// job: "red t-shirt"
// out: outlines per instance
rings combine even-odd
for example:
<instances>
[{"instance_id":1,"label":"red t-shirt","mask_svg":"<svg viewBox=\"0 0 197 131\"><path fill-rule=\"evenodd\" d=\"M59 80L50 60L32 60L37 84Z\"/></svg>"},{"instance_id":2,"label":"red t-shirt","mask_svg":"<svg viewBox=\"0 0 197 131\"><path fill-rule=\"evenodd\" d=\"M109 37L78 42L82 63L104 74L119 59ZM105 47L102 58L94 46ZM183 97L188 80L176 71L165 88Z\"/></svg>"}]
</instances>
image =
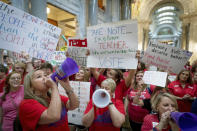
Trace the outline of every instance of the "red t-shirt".
<instances>
[{"instance_id":1,"label":"red t-shirt","mask_svg":"<svg viewBox=\"0 0 197 131\"><path fill-rule=\"evenodd\" d=\"M150 115L146 115L144 119L143 125L142 126L141 131L150 131L151 130L159 124L159 122L158 115L156 114L148 114ZM167 129L162 129L162 131L170 131L170 127L169 125Z\"/></svg>"},{"instance_id":2,"label":"red t-shirt","mask_svg":"<svg viewBox=\"0 0 197 131\"><path fill-rule=\"evenodd\" d=\"M194 87L192 85L188 84L185 85L185 88L182 87L180 82L178 81L180 80L176 80L176 81L171 82L168 86L170 92L174 95L179 97L183 97L184 95L188 94L193 97L194 97ZM180 113L181 112L190 112L191 110L192 101L188 100L177 100L178 105Z\"/></svg>"},{"instance_id":3,"label":"red t-shirt","mask_svg":"<svg viewBox=\"0 0 197 131\"><path fill-rule=\"evenodd\" d=\"M194 97L197 97L197 84L193 84L194 90Z\"/></svg>"},{"instance_id":4,"label":"red t-shirt","mask_svg":"<svg viewBox=\"0 0 197 131\"><path fill-rule=\"evenodd\" d=\"M37 101L33 99L26 99L22 101L20 105L19 110L20 121L23 128L23 131L58 131L69 131L68 124L67 114L67 110L65 106L62 107L61 118L60 120L54 123L49 124L45 125L38 125L38 122L42 114L42 113L48 108L44 106ZM61 101L65 103L63 104L66 105L68 98L64 96L61 96Z\"/></svg>"},{"instance_id":5,"label":"red t-shirt","mask_svg":"<svg viewBox=\"0 0 197 131\"><path fill-rule=\"evenodd\" d=\"M122 80L118 83L117 84L115 91L115 98L118 99L123 100L123 97L127 95L126 94L128 89L126 86L125 80ZM106 77L100 74L97 82L97 83L100 87L102 82L103 81L107 78Z\"/></svg>"},{"instance_id":6,"label":"red t-shirt","mask_svg":"<svg viewBox=\"0 0 197 131\"><path fill-rule=\"evenodd\" d=\"M140 106L133 103L133 98L137 95L135 94L139 91L132 89L131 88L128 92L129 103L128 108L129 118L133 121L137 123L142 123L144 118L148 113L149 115L149 111L148 110L143 108ZM140 99L150 99L150 95L148 91L146 90L145 90L141 92Z\"/></svg>"},{"instance_id":7,"label":"red t-shirt","mask_svg":"<svg viewBox=\"0 0 197 131\"><path fill-rule=\"evenodd\" d=\"M3 89L5 85L6 78L1 80L0 81L0 93L4 92L3 91Z\"/></svg>"},{"instance_id":8,"label":"red t-shirt","mask_svg":"<svg viewBox=\"0 0 197 131\"><path fill-rule=\"evenodd\" d=\"M89 127L89 131L120 131L120 128L117 128L113 126L109 111L108 106L104 108L97 108L95 115L94 121L93 122L90 128ZM123 114L124 115L125 115L124 106L123 102L121 101L123 100L113 99L112 100L112 101L119 112ZM84 113L85 114L87 114L93 107L92 103L92 99L91 99L88 104Z\"/></svg>"}]
</instances>

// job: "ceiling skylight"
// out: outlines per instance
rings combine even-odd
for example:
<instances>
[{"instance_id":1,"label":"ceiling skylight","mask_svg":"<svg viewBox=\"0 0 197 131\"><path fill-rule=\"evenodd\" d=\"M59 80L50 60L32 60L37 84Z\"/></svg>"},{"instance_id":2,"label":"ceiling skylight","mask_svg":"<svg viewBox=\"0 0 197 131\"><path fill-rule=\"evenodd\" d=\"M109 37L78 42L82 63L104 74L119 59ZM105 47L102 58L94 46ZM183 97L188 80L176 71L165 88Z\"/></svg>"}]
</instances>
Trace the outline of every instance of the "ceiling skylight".
<instances>
[{"instance_id":1,"label":"ceiling skylight","mask_svg":"<svg viewBox=\"0 0 197 131\"><path fill-rule=\"evenodd\" d=\"M176 8L173 6L167 6L163 7L157 10L156 13L162 12L163 11L170 10L174 11Z\"/></svg>"},{"instance_id":2,"label":"ceiling skylight","mask_svg":"<svg viewBox=\"0 0 197 131\"><path fill-rule=\"evenodd\" d=\"M169 20L175 20L175 18L171 17L162 17L158 19L159 23L160 21Z\"/></svg>"},{"instance_id":3,"label":"ceiling skylight","mask_svg":"<svg viewBox=\"0 0 197 131\"><path fill-rule=\"evenodd\" d=\"M173 16L177 15L173 12L165 12L160 14L156 17L159 18L165 16Z\"/></svg>"},{"instance_id":4,"label":"ceiling skylight","mask_svg":"<svg viewBox=\"0 0 197 131\"><path fill-rule=\"evenodd\" d=\"M171 24L175 22L170 20L164 20L166 21L162 21L157 24Z\"/></svg>"}]
</instances>

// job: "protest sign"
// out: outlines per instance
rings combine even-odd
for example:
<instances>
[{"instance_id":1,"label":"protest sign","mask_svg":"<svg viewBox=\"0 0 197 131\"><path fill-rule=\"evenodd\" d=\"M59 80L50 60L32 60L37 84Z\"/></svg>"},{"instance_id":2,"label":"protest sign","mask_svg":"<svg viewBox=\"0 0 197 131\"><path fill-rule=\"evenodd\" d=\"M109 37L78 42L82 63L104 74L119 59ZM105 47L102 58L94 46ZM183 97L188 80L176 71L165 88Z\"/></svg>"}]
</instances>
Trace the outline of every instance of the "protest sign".
<instances>
[{"instance_id":1,"label":"protest sign","mask_svg":"<svg viewBox=\"0 0 197 131\"><path fill-rule=\"evenodd\" d=\"M1 40L0 46L1 48L19 53L23 51L30 55L32 57L38 58L39 59L43 59L47 61L51 60L52 52L55 51L61 30L61 29L48 23L47 22L29 14L21 10L0 1L0 42Z\"/></svg>"},{"instance_id":2,"label":"protest sign","mask_svg":"<svg viewBox=\"0 0 197 131\"><path fill-rule=\"evenodd\" d=\"M180 48L169 46L171 45L162 44L156 41L150 41L150 42L146 51L145 52L143 57L142 60L144 63L155 66L166 71L170 71L177 74L183 69L184 69L184 66L189 59L192 55L192 53L188 51L180 49Z\"/></svg>"},{"instance_id":3,"label":"protest sign","mask_svg":"<svg viewBox=\"0 0 197 131\"><path fill-rule=\"evenodd\" d=\"M121 22L117 23L110 23L93 26L88 27L87 30L87 37L88 47L90 50L90 54L88 57L87 61L87 65L88 67L107 68L128 69L136 69L137 67L137 60L135 57L138 46L137 26L137 22L129 21L131 22L125 23L126 22L122 23Z\"/></svg>"},{"instance_id":4,"label":"protest sign","mask_svg":"<svg viewBox=\"0 0 197 131\"><path fill-rule=\"evenodd\" d=\"M175 81L177 76L175 75L169 75L168 78L170 81L171 82Z\"/></svg>"},{"instance_id":5,"label":"protest sign","mask_svg":"<svg viewBox=\"0 0 197 131\"><path fill-rule=\"evenodd\" d=\"M76 110L68 111L68 122L73 124L82 125L82 117L87 105L89 101L90 93L90 82L82 82L74 81L70 81L70 84L73 89L75 94L77 95L80 102L79 108L74 109ZM58 85L58 88L61 95L67 96L65 91L61 85Z\"/></svg>"},{"instance_id":6,"label":"protest sign","mask_svg":"<svg viewBox=\"0 0 197 131\"><path fill-rule=\"evenodd\" d=\"M63 51L55 51L54 53L53 51L52 60L49 62L53 65L59 65L66 59L65 52Z\"/></svg>"},{"instance_id":7,"label":"protest sign","mask_svg":"<svg viewBox=\"0 0 197 131\"><path fill-rule=\"evenodd\" d=\"M69 43L67 51L69 55L69 57L70 57L76 61L79 66L83 66L86 67L87 55L86 57L87 49L87 39L85 38L86 39L74 38L69 38Z\"/></svg>"},{"instance_id":8,"label":"protest sign","mask_svg":"<svg viewBox=\"0 0 197 131\"><path fill-rule=\"evenodd\" d=\"M143 78L143 80L145 84L149 84L157 86L165 87L166 84L167 72L152 71L145 71Z\"/></svg>"}]
</instances>

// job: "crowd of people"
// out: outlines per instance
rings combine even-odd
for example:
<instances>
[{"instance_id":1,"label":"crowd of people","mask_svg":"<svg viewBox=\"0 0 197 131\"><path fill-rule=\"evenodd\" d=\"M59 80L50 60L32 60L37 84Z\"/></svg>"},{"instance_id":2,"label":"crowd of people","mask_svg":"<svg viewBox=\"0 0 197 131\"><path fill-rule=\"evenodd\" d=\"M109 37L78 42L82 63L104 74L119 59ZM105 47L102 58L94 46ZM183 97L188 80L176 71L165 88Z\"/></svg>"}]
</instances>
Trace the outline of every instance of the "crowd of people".
<instances>
[{"instance_id":1,"label":"crowd of people","mask_svg":"<svg viewBox=\"0 0 197 131\"><path fill-rule=\"evenodd\" d=\"M50 75L54 72L56 67L45 61L34 58L24 57L27 59L22 61L18 60L12 60L12 58L6 55L2 56L0 67L0 124L1 122L0 130L5 131L13 131L17 130L30 131L30 130L37 131L70 131L78 130L101 131L118 131L122 130L125 121L129 121L130 128L134 131L179 131L180 127L176 123L171 117L171 112L190 112L197 115L197 63L195 60L191 66L187 64L179 74L177 74L175 80L170 80L167 78L165 87L160 87L156 85L148 85L144 83L142 79L145 71L149 70L149 66L140 61L139 51L136 56L138 59L138 64L137 69L126 70L114 69L101 69L95 68L79 67L79 72L62 80L56 79L56 83L51 79ZM77 125L68 122L67 110L73 110L79 107L80 102L77 95L74 92L69 81L73 81L90 82L90 100L82 118L82 125ZM93 102L92 96L98 88L104 89L109 93L111 99L109 103L106 107L102 108L97 107ZM64 89L68 97L60 95L57 84L60 84ZM172 75L168 70L168 76Z\"/></svg>"}]
</instances>

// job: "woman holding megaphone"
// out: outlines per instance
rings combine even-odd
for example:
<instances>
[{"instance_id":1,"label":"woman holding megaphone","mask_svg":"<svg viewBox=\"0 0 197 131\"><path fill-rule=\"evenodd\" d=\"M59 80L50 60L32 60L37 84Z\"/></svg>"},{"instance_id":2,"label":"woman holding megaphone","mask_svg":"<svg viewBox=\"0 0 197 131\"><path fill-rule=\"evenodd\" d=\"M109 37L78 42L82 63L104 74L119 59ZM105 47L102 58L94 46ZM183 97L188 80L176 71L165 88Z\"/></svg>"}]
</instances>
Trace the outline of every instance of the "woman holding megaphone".
<instances>
[{"instance_id":1,"label":"woman holding megaphone","mask_svg":"<svg viewBox=\"0 0 197 131\"><path fill-rule=\"evenodd\" d=\"M168 93L161 93L151 98L151 102L153 111L157 113L153 114L150 114L145 117L144 120L141 130L142 131L175 131L179 131L180 130L177 124L172 120L171 116L171 112L177 111L178 110L178 106L175 97Z\"/></svg>"},{"instance_id":2,"label":"woman holding megaphone","mask_svg":"<svg viewBox=\"0 0 197 131\"><path fill-rule=\"evenodd\" d=\"M70 85L68 77L67 77L62 80L59 80L56 76L55 78L56 82L58 82L63 87L66 92L68 97L62 96L59 93L57 85L51 78L51 77L46 74L43 70L36 70L27 74L25 78L24 85L24 99L21 103L19 107L19 116L22 127L24 131L31 131L29 130L36 131L48 131L46 130L55 131L61 131L59 130L69 131L68 124L67 111L76 109L79 105L79 102L77 97L73 91Z\"/></svg>"},{"instance_id":3,"label":"woman holding megaphone","mask_svg":"<svg viewBox=\"0 0 197 131\"><path fill-rule=\"evenodd\" d=\"M101 88L105 90L97 95L97 92L101 92L99 90L94 92L92 99L89 102L87 106L86 110L82 119L82 122L84 126L89 127L89 131L110 131L114 130L115 131L119 131L121 126L124 122L125 121L125 117L124 106L122 100L116 99L112 97L115 92L116 84L114 80L110 78L106 79L101 83ZM102 97L108 97L109 94L109 102L108 99L102 99ZM108 101L108 103L106 107L103 106L107 103L105 102ZM101 96L99 101L98 95L100 94ZM103 100L103 105L101 104L100 104ZM94 97L98 98L98 99L94 99Z\"/></svg>"}]
</instances>

